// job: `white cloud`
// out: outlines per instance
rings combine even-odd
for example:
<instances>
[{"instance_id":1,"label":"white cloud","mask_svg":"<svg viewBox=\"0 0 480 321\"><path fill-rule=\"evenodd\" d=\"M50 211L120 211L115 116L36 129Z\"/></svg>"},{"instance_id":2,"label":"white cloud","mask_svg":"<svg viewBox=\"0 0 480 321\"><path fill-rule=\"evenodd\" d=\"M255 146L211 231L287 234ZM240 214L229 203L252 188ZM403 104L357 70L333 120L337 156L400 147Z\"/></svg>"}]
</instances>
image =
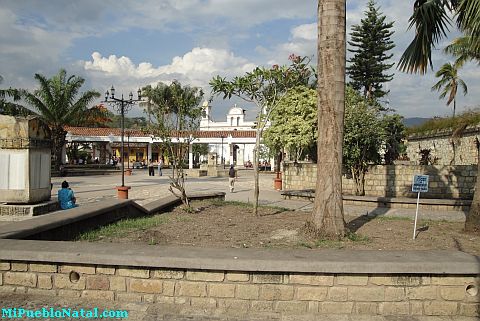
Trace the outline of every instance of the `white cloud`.
<instances>
[{"instance_id":1,"label":"white cloud","mask_svg":"<svg viewBox=\"0 0 480 321\"><path fill-rule=\"evenodd\" d=\"M288 63L287 60L291 53L301 56L307 56L312 58L316 55L317 39L317 23L312 23L310 24L305 24L293 27L290 31L290 38L288 42L280 44L270 49L260 46L256 48L256 51L267 57L269 65L276 64L284 64Z\"/></svg>"},{"instance_id":2,"label":"white cloud","mask_svg":"<svg viewBox=\"0 0 480 321\"><path fill-rule=\"evenodd\" d=\"M50 73L58 71L62 66L59 61L59 57L64 50L69 47L75 36L74 34L45 30L35 25L23 24L18 22L19 18L15 13L6 8L0 8L0 44L0 58L1 74L5 80L2 85L16 87L30 87L33 83L33 77L35 73Z\"/></svg>"},{"instance_id":3,"label":"white cloud","mask_svg":"<svg viewBox=\"0 0 480 321\"><path fill-rule=\"evenodd\" d=\"M206 89L210 80L216 75L227 76L239 75L254 69L255 65L244 58L235 56L232 52L220 49L202 48L197 47L182 56L178 56L173 58L170 64L158 67L154 67L151 63L145 62L135 65L129 57L118 57L112 54L108 57L104 57L99 53L95 51L92 55L92 60L84 62L84 67L87 72L91 72L91 76L95 78L109 78L118 80L134 78L136 83L141 82L171 81L175 79L185 84L202 87Z\"/></svg>"},{"instance_id":4,"label":"white cloud","mask_svg":"<svg viewBox=\"0 0 480 321\"><path fill-rule=\"evenodd\" d=\"M291 32L293 38L296 39L301 39L309 41L317 41L317 23L313 23L311 24L306 24L298 26L293 28Z\"/></svg>"}]
</instances>

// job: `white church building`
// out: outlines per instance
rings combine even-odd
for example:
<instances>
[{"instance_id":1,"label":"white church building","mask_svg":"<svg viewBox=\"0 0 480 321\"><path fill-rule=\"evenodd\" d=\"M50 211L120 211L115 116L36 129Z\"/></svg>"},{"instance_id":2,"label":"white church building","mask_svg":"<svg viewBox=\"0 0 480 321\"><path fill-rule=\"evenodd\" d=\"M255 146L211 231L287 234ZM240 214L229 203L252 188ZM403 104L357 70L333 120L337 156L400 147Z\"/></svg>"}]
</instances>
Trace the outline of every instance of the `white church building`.
<instances>
[{"instance_id":1,"label":"white church building","mask_svg":"<svg viewBox=\"0 0 480 321\"><path fill-rule=\"evenodd\" d=\"M200 123L200 132L210 132L216 136L221 138L221 143L212 143L208 145L210 153L216 153L220 164L223 159L226 164L235 164L241 166L249 162L253 163L253 152L255 144L255 134L251 135L255 130L255 121L245 121L246 110L235 105L230 108L226 117L226 121L215 121L212 117L212 107L206 100L202 107L202 117Z\"/></svg>"}]
</instances>

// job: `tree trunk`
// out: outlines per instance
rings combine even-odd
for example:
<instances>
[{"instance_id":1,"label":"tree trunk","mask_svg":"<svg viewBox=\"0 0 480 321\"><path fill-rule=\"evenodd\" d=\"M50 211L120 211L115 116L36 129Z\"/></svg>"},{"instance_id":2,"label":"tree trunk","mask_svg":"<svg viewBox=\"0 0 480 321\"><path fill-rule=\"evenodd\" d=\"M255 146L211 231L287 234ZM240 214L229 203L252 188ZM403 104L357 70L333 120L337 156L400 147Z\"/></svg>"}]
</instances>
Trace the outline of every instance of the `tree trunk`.
<instances>
[{"instance_id":1,"label":"tree trunk","mask_svg":"<svg viewBox=\"0 0 480 321\"><path fill-rule=\"evenodd\" d=\"M53 145L52 147L54 155L54 169L58 171L60 170L60 165L62 165L62 151L63 147L65 144L65 139L67 132L62 128L53 128L52 131L52 141Z\"/></svg>"},{"instance_id":2,"label":"tree trunk","mask_svg":"<svg viewBox=\"0 0 480 321\"><path fill-rule=\"evenodd\" d=\"M364 181L365 173L365 172L360 169L351 168L352 175L355 183L355 195L360 196L364 196L365 194L364 184L365 180Z\"/></svg>"},{"instance_id":3,"label":"tree trunk","mask_svg":"<svg viewBox=\"0 0 480 321\"><path fill-rule=\"evenodd\" d=\"M254 160L253 164L254 172L254 197L253 210L255 215L257 216L258 214L259 191L259 165L258 167L259 159L259 153L261 133L260 126L260 117L259 117L257 122L256 139L255 147L253 152L254 154L253 156Z\"/></svg>"},{"instance_id":4,"label":"tree trunk","mask_svg":"<svg viewBox=\"0 0 480 321\"><path fill-rule=\"evenodd\" d=\"M480 159L477 166L477 177L474 194L471 206L468 214L466 218L465 226L465 230L471 232L479 232L480 230L480 178L478 173L480 173Z\"/></svg>"},{"instance_id":5,"label":"tree trunk","mask_svg":"<svg viewBox=\"0 0 480 321\"><path fill-rule=\"evenodd\" d=\"M311 221L307 222L307 228L316 236L339 238L344 236L346 232L343 210L342 189L342 153L345 105L345 40L346 30L345 20L346 0L319 0L318 7L318 114L317 177L314 208Z\"/></svg>"},{"instance_id":6,"label":"tree trunk","mask_svg":"<svg viewBox=\"0 0 480 321\"><path fill-rule=\"evenodd\" d=\"M456 105L456 101L454 97L453 104L454 102L453 111L453 117L451 118L455 118Z\"/></svg>"}]
</instances>

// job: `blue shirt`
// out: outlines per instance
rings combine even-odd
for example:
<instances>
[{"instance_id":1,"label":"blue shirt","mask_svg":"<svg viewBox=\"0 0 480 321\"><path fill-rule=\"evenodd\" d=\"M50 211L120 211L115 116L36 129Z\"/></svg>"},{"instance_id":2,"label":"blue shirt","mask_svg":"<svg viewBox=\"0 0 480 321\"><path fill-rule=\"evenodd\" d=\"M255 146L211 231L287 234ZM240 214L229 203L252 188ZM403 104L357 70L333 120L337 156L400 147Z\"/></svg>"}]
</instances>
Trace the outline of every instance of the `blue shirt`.
<instances>
[{"instance_id":1,"label":"blue shirt","mask_svg":"<svg viewBox=\"0 0 480 321\"><path fill-rule=\"evenodd\" d=\"M72 190L68 188L63 188L58 191L58 199L60 203L60 207L65 210L66 209L70 209L76 207L75 203L73 202L74 194Z\"/></svg>"}]
</instances>

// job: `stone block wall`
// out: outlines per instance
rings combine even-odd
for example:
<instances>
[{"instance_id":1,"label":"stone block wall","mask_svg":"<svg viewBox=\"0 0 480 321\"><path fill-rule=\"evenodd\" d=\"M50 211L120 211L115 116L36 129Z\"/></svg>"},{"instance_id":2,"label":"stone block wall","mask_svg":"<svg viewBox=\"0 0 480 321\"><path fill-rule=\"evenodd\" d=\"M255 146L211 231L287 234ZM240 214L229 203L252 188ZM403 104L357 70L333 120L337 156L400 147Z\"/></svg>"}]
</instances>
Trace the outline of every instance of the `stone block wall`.
<instances>
[{"instance_id":1,"label":"stone block wall","mask_svg":"<svg viewBox=\"0 0 480 321\"><path fill-rule=\"evenodd\" d=\"M465 129L461 137L455 138L452 137L453 131L447 130L417 135L412 135L408 138L407 145L407 157L415 164L419 164L420 158L419 151L423 149L430 149L432 158L437 160L435 164L442 165L470 165L478 163L479 153L480 125L476 127L470 127Z\"/></svg>"},{"instance_id":2,"label":"stone block wall","mask_svg":"<svg viewBox=\"0 0 480 321\"><path fill-rule=\"evenodd\" d=\"M139 302L168 304L196 309L208 315L214 310L221 313L279 315L292 315L347 314L413 316L479 316L479 308L480 296L478 292L479 278L475 275L439 275L331 274L290 272L278 273L147 268L133 268L121 266L84 265L67 265L59 263L48 263L4 261L0 263L0 292L9 292L92 299L97 299L124 302Z\"/></svg>"},{"instance_id":3,"label":"stone block wall","mask_svg":"<svg viewBox=\"0 0 480 321\"><path fill-rule=\"evenodd\" d=\"M411 193L411 186L414 174L422 174L429 175L429 192L420 194L422 198L454 199L471 199L473 196L477 173L477 165L457 165L453 166L431 165L426 166L418 165L376 165L370 167L365 176L365 190L366 196L389 197L416 197L416 193ZM317 165L310 163L284 163L283 183L283 190L291 190L314 189L316 182ZM355 189L354 181L345 174L342 179L342 186L344 195L354 195Z\"/></svg>"}]
</instances>

